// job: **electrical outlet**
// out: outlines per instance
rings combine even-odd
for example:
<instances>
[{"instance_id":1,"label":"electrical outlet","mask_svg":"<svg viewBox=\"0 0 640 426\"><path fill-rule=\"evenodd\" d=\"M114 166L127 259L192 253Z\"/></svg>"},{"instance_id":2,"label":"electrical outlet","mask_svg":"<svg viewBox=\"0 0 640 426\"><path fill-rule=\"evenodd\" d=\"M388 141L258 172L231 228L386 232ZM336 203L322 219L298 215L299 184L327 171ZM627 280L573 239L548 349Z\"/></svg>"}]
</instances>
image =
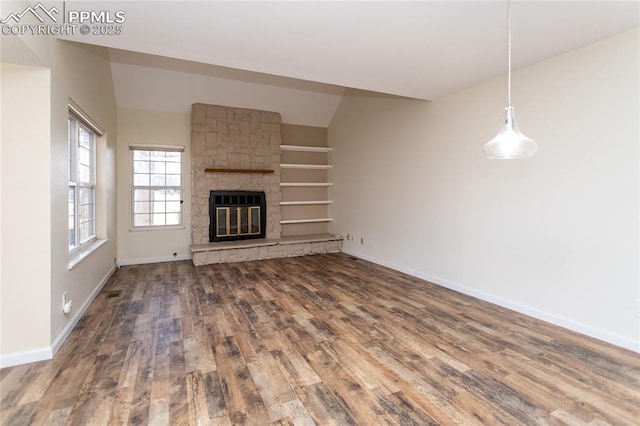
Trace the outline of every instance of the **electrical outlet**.
<instances>
[{"instance_id":1,"label":"electrical outlet","mask_svg":"<svg viewBox=\"0 0 640 426\"><path fill-rule=\"evenodd\" d=\"M364 243L364 239L362 236L360 239L360 244L363 245Z\"/></svg>"},{"instance_id":2,"label":"electrical outlet","mask_svg":"<svg viewBox=\"0 0 640 426\"><path fill-rule=\"evenodd\" d=\"M72 306L72 302L73 301L69 300L68 301L67 292L64 292L62 296L63 296L63 308L62 310L64 314L67 314L71 312Z\"/></svg>"}]
</instances>

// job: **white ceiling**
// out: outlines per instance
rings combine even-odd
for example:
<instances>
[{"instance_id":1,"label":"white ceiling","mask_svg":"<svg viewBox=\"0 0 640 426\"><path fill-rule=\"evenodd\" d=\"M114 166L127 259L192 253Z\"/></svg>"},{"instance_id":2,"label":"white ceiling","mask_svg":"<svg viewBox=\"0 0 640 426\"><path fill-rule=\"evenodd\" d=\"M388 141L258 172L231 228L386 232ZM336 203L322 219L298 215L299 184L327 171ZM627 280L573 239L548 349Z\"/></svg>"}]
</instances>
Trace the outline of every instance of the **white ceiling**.
<instances>
[{"instance_id":1,"label":"white ceiling","mask_svg":"<svg viewBox=\"0 0 640 426\"><path fill-rule=\"evenodd\" d=\"M79 35L66 38L71 40L238 69L422 99L432 99L504 73L506 68L506 1L453 1L310 2L240 2L186 1L68 2L67 8L98 10L125 10L126 16L122 34L117 36ZM636 1L516 1L512 3L514 68L524 66L640 25L640 3Z\"/></svg>"},{"instance_id":2,"label":"white ceiling","mask_svg":"<svg viewBox=\"0 0 640 426\"><path fill-rule=\"evenodd\" d=\"M286 123L328 126L346 87L413 98L430 100L506 73L506 40L507 12L506 1L448 1L310 2L174 1L66 1L67 10L124 11L126 18L120 35L77 35L60 38L109 47L117 101L120 107L188 112L192 103L200 102L278 111ZM640 25L640 1L550 1L512 0L514 70Z\"/></svg>"}]
</instances>

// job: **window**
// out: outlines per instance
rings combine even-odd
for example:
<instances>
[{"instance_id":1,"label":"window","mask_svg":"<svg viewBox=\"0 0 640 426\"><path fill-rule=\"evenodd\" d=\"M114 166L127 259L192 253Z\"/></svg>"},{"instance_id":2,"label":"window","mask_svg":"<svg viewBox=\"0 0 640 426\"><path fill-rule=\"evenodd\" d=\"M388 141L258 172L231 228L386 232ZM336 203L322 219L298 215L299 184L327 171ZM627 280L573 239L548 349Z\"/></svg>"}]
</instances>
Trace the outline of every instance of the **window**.
<instances>
[{"instance_id":1,"label":"window","mask_svg":"<svg viewBox=\"0 0 640 426\"><path fill-rule=\"evenodd\" d=\"M68 226L69 250L72 254L96 239L96 151L96 133L82 120L70 112L68 119L68 179L69 183L68 192Z\"/></svg>"},{"instance_id":2,"label":"window","mask_svg":"<svg viewBox=\"0 0 640 426\"><path fill-rule=\"evenodd\" d=\"M133 168L132 184L132 228L144 228L182 226L183 222L182 207L182 148L170 149L131 147Z\"/></svg>"}]
</instances>

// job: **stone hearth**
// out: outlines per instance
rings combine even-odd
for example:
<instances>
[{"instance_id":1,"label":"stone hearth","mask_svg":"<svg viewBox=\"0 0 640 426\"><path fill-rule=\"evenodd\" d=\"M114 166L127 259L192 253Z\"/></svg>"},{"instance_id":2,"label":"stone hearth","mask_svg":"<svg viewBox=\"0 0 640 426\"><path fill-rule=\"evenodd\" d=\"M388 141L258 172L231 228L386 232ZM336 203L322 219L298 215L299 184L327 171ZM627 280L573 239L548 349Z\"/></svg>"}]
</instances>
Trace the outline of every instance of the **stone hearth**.
<instances>
[{"instance_id":1,"label":"stone hearth","mask_svg":"<svg viewBox=\"0 0 640 426\"><path fill-rule=\"evenodd\" d=\"M195 266L219 263L226 263L275 258L291 257L326 253L341 252L342 237L325 234L318 235L298 236L283 237L278 239L249 240L234 242L223 242L198 246L194 245L191 249Z\"/></svg>"}]
</instances>

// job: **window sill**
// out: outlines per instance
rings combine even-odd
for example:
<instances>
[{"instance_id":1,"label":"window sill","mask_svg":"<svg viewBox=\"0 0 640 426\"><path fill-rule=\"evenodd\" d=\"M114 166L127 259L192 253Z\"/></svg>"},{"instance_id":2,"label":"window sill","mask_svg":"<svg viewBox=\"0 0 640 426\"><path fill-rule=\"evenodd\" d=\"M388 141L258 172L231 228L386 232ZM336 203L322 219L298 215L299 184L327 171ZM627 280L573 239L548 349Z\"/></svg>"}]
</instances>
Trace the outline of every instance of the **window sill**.
<instances>
[{"instance_id":1,"label":"window sill","mask_svg":"<svg viewBox=\"0 0 640 426\"><path fill-rule=\"evenodd\" d=\"M68 269L71 270L77 265L109 240L105 238L106 239L98 239L77 252L70 256L68 264Z\"/></svg>"},{"instance_id":2,"label":"window sill","mask_svg":"<svg viewBox=\"0 0 640 426\"><path fill-rule=\"evenodd\" d=\"M130 228L129 231L132 232L158 231L160 231L183 230L187 228L183 225L172 225L168 226L154 226L146 227Z\"/></svg>"}]
</instances>

